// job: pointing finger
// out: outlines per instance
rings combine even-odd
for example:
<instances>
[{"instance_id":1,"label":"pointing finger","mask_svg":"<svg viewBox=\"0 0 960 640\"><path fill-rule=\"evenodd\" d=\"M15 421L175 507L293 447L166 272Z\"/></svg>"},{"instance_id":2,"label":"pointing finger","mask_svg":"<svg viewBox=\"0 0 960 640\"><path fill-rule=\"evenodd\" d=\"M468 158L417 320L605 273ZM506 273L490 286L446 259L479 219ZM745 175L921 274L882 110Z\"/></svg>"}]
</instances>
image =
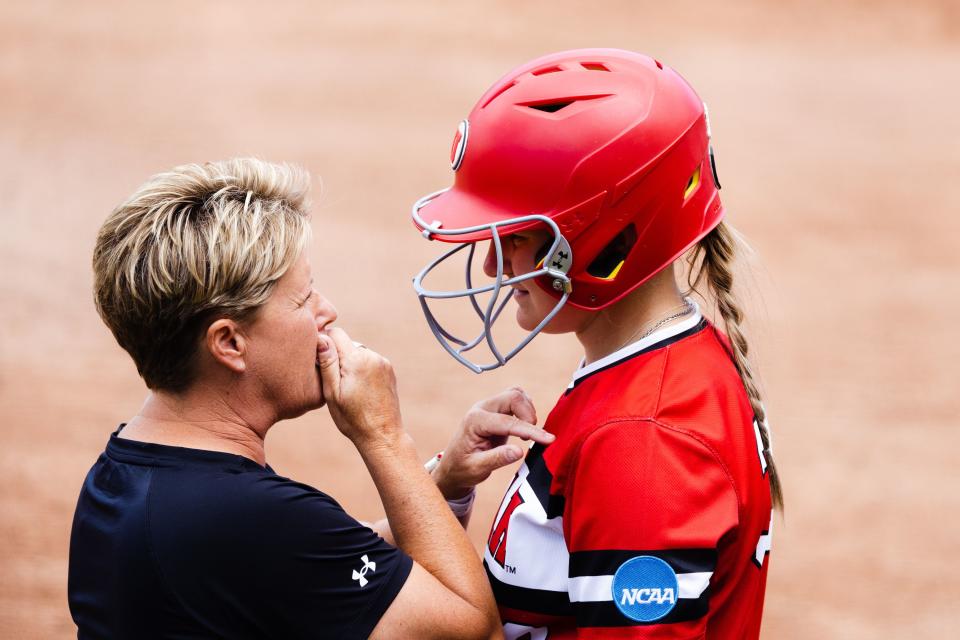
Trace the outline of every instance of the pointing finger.
<instances>
[{"instance_id":1,"label":"pointing finger","mask_svg":"<svg viewBox=\"0 0 960 640\"><path fill-rule=\"evenodd\" d=\"M538 427L512 416L480 410L471 413L468 418L477 434L483 436L515 436L525 440L532 440L544 445L552 443L555 439L554 435Z\"/></svg>"},{"instance_id":2,"label":"pointing finger","mask_svg":"<svg viewBox=\"0 0 960 640\"><path fill-rule=\"evenodd\" d=\"M535 424L537 420L535 408L531 399L520 387L512 387L490 398L478 402L475 406L486 411L515 415L522 420Z\"/></svg>"},{"instance_id":3,"label":"pointing finger","mask_svg":"<svg viewBox=\"0 0 960 640\"><path fill-rule=\"evenodd\" d=\"M517 387L511 397L510 412L520 419L533 424L537 423L536 411L532 400L523 389Z\"/></svg>"}]
</instances>

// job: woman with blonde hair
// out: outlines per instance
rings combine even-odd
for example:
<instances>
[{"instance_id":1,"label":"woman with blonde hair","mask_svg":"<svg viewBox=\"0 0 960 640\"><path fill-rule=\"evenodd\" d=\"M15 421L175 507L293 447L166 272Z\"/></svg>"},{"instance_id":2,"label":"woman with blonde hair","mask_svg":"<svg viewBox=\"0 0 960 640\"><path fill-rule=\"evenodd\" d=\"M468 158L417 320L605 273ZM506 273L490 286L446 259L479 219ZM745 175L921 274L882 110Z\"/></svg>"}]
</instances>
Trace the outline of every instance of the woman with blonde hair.
<instances>
[{"instance_id":1,"label":"woman with blonde hair","mask_svg":"<svg viewBox=\"0 0 960 640\"><path fill-rule=\"evenodd\" d=\"M306 200L309 178L301 169L250 159L181 166L151 178L109 216L98 235L93 259L96 307L121 346L131 355L150 392L140 411L116 430L85 480L76 509L70 545L69 604L80 638L384 638L499 637L495 606L480 563L460 525L421 466L401 420L394 376L389 362L332 326L338 312L316 289L307 253L310 231ZM349 516L330 495L277 474L267 463L265 437L274 424L326 405L340 431L356 446L381 496L398 549ZM497 411L503 398L492 398L467 416L516 434Z\"/></svg>"},{"instance_id":2,"label":"woman with blonde hair","mask_svg":"<svg viewBox=\"0 0 960 640\"><path fill-rule=\"evenodd\" d=\"M677 72L651 57L614 49L585 49L548 55L517 67L493 85L459 126L451 154L455 185L416 202L413 219L424 237L458 245L424 269L414 280L430 329L455 359L477 373L503 366L540 332L575 334L585 356L544 425L556 442L533 445L508 489L492 525L484 558L507 638L758 638L769 561L771 508L782 504L779 478L770 451L765 413L742 328L743 312L732 291L737 236L724 220L705 105ZM468 463L479 452L499 449L520 455L517 445L479 436L467 425L453 438L433 474L447 499L467 495L482 478ZM467 298L484 326L474 338L460 338L437 320L434 305L455 298ZM431 290L431 273L457 252L468 257L466 286L460 290ZM724 331L705 319L697 303L681 291L682 256L692 255L691 284L712 294ZM510 299L516 302L516 321L529 334L509 351L498 344L492 328ZM478 283L470 265L478 242L490 243L482 270L493 282ZM484 344L491 355L486 363L473 355Z\"/></svg>"}]
</instances>

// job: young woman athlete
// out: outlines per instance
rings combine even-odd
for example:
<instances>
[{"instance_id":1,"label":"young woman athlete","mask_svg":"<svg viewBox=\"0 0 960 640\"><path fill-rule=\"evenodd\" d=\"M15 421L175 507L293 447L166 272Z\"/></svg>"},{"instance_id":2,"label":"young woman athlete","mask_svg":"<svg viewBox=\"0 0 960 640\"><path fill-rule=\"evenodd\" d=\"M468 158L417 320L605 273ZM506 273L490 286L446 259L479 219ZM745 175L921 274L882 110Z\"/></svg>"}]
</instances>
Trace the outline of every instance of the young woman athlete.
<instances>
[{"instance_id":1,"label":"young woman athlete","mask_svg":"<svg viewBox=\"0 0 960 640\"><path fill-rule=\"evenodd\" d=\"M691 87L672 69L647 56L620 50L590 49L555 53L521 66L490 87L459 127L452 151L455 185L417 201L412 214L424 237L457 244L414 278L433 335L455 359L478 372L502 366L539 332L576 334L585 357L543 426L556 440L531 446L496 515L483 557L508 638L758 638L769 561L771 509L781 505L780 483L770 452L764 409L741 328L743 313L732 292L732 269L739 238L723 219L706 109ZM447 499L464 498L487 474L470 461L481 454L506 460L521 453L503 437L461 429L433 472ZM489 243L482 269L493 283L474 284L469 263L463 291L430 290L430 274L441 262L462 251L472 261L479 242ZM437 298L467 297L484 327L474 339L461 339L439 324L431 308ZM510 298L517 303L516 322L529 333L514 349L502 350L490 330ZM711 294L723 324L716 328L677 284L685 274L692 290ZM520 393L511 411L523 420L536 421L531 407ZM484 344L493 357L479 363L471 350ZM691 258L690 274L680 268L683 255Z\"/></svg>"}]
</instances>

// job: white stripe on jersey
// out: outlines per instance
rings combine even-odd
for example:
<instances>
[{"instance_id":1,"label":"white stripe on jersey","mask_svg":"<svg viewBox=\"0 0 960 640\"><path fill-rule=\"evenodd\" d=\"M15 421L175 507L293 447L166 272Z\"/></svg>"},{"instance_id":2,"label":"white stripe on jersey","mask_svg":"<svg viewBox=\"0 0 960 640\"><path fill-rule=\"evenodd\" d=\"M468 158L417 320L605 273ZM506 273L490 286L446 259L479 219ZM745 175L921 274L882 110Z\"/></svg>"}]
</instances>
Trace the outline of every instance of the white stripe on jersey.
<instances>
[{"instance_id":1,"label":"white stripe on jersey","mask_svg":"<svg viewBox=\"0 0 960 640\"><path fill-rule=\"evenodd\" d=\"M569 579L569 598L571 602L600 602L613 600L612 589L614 575L603 575L599 576L585 576L573 577ZM709 585L713 572L694 572L677 574L678 585L679 589L678 598L698 599Z\"/></svg>"},{"instance_id":2,"label":"white stripe on jersey","mask_svg":"<svg viewBox=\"0 0 960 640\"><path fill-rule=\"evenodd\" d=\"M759 424L755 417L753 424L757 446L758 456L760 461L762 474L766 474L767 470L767 463L762 440Z\"/></svg>"}]
</instances>

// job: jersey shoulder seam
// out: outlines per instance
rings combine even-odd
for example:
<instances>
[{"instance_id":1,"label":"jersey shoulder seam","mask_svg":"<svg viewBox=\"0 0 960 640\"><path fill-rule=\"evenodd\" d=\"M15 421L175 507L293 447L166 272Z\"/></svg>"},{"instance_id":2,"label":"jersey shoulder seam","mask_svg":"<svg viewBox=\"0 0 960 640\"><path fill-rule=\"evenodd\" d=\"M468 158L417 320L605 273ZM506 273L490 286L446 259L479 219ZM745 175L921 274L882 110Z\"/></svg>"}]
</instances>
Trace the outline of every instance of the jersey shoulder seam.
<instances>
[{"instance_id":1,"label":"jersey shoulder seam","mask_svg":"<svg viewBox=\"0 0 960 640\"><path fill-rule=\"evenodd\" d=\"M739 518L741 499L740 493L729 469L723 461L714 447L697 433L693 431L663 422L655 417L625 416L609 420L598 425L583 436L577 445L575 453L571 458L570 469L576 469L578 465L583 446L592 436L609 427L617 426L623 423L631 423L646 422L650 424L687 437L707 451L714 462L722 471L736 498L736 510Z\"/></svg>"},{"instance_id":2,"label":"jersey shoulder seam","mask_svg":"<svg viewBox=\"0 0 960 640\"><path fill-rule=\"evenodd\" d=\"M664 380L666 375L667 363L672 351L673 345L668 345L664 351L663 362L658 383L655 409L650 421L664 428L687 436L696 441L710 453L717 465L721 468L734 492L737 499L737 510L739 514L741 499L740 493L729 469L713 446L696 432L664 422L660 417L661 404ZM716 326L709 324L707 328L711 337L726 351ZM702 336L708 332L700 332L697 336Z\"/></svg>"},{"instance_id":3,"label":"jersey shoulder seam","mask_svg":"<svg viewBox=\"0 0 960 640\"><path fill-rule=\"evenodd\" d=\"M731 472L720 456L717 450L699 434L694 431L666 423L655 417L650 421L663 428L688 437L695 441L708 451L715 462L723 472L736 497L738 515L740 510L741 498L740 494Z\"/></svg>"}]
</instances>

